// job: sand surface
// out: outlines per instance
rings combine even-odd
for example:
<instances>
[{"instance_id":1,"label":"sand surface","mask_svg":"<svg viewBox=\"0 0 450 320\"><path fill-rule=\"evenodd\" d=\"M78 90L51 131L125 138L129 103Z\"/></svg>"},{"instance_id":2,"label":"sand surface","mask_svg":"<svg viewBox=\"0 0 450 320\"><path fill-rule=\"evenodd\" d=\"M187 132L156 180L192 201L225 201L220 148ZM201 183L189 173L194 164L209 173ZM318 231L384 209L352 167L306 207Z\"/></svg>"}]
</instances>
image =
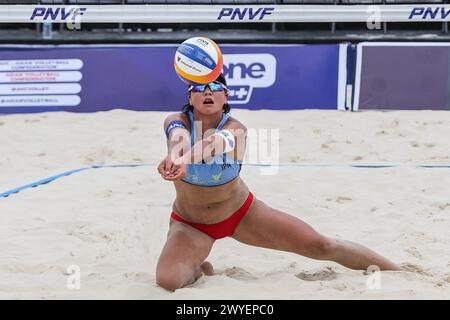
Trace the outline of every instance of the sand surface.
<instances>
[{"instance_id":1,"label":"sand surface","mask_svg":"<svg viewBox=\"0 0 450 320\"><path fill-rule=\"evenodd\" d=\"M232 114L252 131L249 143L256 146L266 132L277 132L280 138L276 163L291 164L265 173L261 167L244 166L240 174L256 196L268 204L300 218L324 234L361 243L397 262L409 267L412 272L381 272L379 285L366 286L369 275L345 268L333 262L317 261L293 254L247 246L229 238L216 242L209 258L219 274L201 278L192 286L170 293L155 285L156 262L166 237L171 206L175 193L172 184L161 179L154 166L91 169L0 199L0 299L348 299L450 299L450 169L414 168L415 164L450 164L450 112L429 111L363 112L356 113L312 110L298 111L259 111L233 110ZM166 149L162 127L166 113L115 110L90 114L52 113L0 116L0 193L69 170L100 164L154 164L163 158ZM75 290L67 288L71 266L77 266L81 273L81 289ZM400 167L377 169L353 168L347 164L390 163ZM254 163L265 160L257 152L245 161ZM299 164L332 164L328 167L299 166Z\"/></svg>"}]
</instances>

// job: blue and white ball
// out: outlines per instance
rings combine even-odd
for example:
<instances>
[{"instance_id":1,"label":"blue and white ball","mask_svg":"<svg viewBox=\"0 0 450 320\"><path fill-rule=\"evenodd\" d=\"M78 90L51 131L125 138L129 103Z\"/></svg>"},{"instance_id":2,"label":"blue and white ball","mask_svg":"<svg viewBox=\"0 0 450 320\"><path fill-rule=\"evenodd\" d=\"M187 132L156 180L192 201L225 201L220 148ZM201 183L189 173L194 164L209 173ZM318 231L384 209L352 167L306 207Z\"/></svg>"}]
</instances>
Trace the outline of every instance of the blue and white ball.
<instances>
[{"instance_id":1,"label":"blue and white ball","mask_svg":"<svg viewBox=\"0 0 450 320\"><path fill-rule=\"evenodd\" d=\"M174 64L175 69L180 78L187 84L205 84L213 82L219 76L222 71L223 65L223 58L220 50L216 43L209 39L204 37L195 37L187 39L178 48L175 55Z\"/></svg>"}]
</instances>

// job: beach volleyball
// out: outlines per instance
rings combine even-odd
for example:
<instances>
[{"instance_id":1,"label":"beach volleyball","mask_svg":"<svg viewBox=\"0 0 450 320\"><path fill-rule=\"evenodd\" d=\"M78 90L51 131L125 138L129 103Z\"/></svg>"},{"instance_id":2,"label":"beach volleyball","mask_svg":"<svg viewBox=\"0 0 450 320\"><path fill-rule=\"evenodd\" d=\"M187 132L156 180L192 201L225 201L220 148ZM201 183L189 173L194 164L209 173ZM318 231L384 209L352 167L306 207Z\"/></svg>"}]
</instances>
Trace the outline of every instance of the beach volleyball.
<instances>
[{"instance_id":1,"label":"beach volleyball","mask_svg":"<svg viewBox=\"0 0 450 320\"><path fill-rule=\"evenodd\" d=\"M213 41L205 37L192 37L183 42L178 48L175 54L174 63L175 70L180 78L187 84L204 84L212 82L218 77L222 70L223 66L223 59L222 54L217 44Z\"/></svg>"}]
</instances>

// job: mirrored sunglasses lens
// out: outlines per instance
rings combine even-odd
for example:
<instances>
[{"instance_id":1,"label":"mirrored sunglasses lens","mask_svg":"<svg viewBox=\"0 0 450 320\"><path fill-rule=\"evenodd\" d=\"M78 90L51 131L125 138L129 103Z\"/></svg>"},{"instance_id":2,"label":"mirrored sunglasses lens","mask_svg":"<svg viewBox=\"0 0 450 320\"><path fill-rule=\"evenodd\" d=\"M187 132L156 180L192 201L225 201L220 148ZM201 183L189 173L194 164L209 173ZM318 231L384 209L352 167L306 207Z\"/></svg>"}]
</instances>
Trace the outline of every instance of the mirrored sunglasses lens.
<instances>
[{"instance_id":1,"label":"mirrored sunglasses lens","mask_svg":"<svg viewBox=\"0 0 450 320\"><path fill-rule=\"evenodd\" d=\"M202 85L198 86L193 86L193 87L192 91L195 92L204 92L205 90L206 85L205 87L205 85Z\"/></svg>"},{"instance_id":2,"label":"mirrored sunglasses lens","mask_svg":"<svg viewBox=\"0 0 450 320\"><path fill-rule=\"evenodd\" d=\"M216 83L213 83L209 84L209 86L212 92L213 91L221 91L223 90L223 86L220 84Z\"/></svg>"},{"instance_id":3,"label":"mirrored sunglasses lens","mask_svg":"<svg viewBox=\"0 0 450 320\"><path fill-rule=\"evenodd\" d=\"M191 91L196 92L204 92L206 89L206 87L210 87L208 88L213 92L219 91L223 91L224 90L224 86L222 84L218 83L211 83L207 85L203 85L193 86L192 87Z\"/></svg>"}]
</instances>

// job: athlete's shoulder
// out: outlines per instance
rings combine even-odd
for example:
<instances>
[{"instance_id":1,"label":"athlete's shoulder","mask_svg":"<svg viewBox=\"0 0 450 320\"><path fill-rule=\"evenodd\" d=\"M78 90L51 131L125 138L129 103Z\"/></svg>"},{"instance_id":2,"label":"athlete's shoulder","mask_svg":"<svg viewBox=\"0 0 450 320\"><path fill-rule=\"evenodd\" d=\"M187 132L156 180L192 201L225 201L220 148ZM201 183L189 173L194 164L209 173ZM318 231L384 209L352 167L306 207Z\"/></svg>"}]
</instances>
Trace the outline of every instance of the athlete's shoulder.
<instances>
[{"instance_id":1,"label":"athlete's shoulder","mask_svg":"<svg viewBox=\"0 0 450 320\"><path fill-rule=\"evenodd\" d=\"M230 116L228 120L223 127L225 129L230 129L237 130L239 129L244 131L245 132L247 131L247 127L241 122L235 118Z\"/></svg>"},{"instance_id":2,"label":"athlete's shoulder","mask_svg":"<svg viewBox=\"0 0 450 320\"><path fill-rule=\"evenodd\" d=\"M171 122L172 123L174 121L179 121L183 122L186 127L188 128L190 123L189 124L189 120L188 116L181 112L176 112L178 113L174 113L170 114L165 118L164 123L164 128L167 128Z\"/></svg>"},{"instance_id":3,"label":"athlete's shoulder","mask_svg":"<svg viewBox=\"0 0 450 320\"><path fill-rule=\"evenodd\" d=\"M175 112L177 113L172 113L166 116L164 123L170 123L171 121L175 121L177 120L182 121L188 124L189 123L189 119L188 116L181 112Z\"/></svg>"}]
</instances>

